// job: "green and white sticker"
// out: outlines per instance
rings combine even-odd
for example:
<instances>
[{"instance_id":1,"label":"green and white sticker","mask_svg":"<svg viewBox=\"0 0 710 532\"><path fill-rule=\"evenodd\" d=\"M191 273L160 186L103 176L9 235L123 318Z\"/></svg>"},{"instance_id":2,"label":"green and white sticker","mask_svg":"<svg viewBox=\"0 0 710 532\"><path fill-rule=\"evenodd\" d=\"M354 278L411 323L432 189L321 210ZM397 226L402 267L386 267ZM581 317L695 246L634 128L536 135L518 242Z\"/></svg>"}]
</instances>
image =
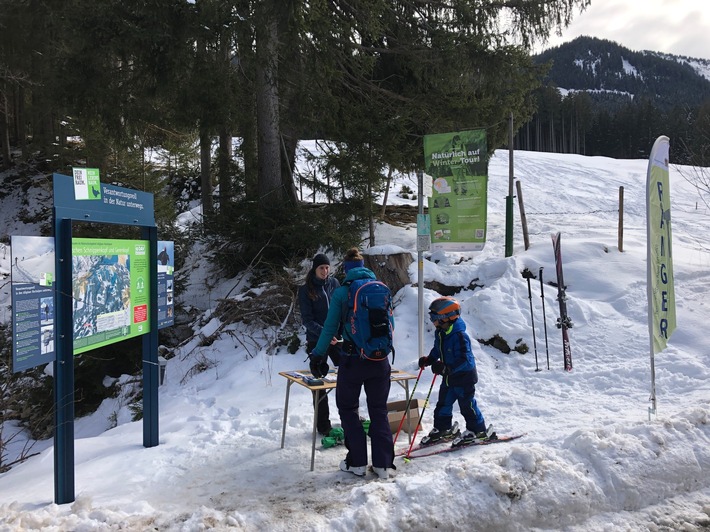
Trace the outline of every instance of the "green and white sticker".
<instances>
[{"instance_id":1,"label":"green and white sticker","mask_svg":"<svg viewBox=\"0 0 710 532\"><path fill-rule=\"evenodd\" d=\"M76 200L101 200L101 189L100 184L99 169L87 168L73 168L74 191Z\"/></svg>"}]
</instances>

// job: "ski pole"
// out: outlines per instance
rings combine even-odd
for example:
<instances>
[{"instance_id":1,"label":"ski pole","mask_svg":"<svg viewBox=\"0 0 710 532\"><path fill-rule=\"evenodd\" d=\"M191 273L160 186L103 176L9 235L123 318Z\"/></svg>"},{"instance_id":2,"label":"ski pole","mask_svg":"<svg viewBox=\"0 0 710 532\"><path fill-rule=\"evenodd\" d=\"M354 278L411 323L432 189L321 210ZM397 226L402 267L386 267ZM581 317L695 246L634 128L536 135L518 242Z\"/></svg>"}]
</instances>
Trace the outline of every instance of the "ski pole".
<instances>
[{"instance_id":1,"label":"ski pole","mask_svg":"<svg viewBox=\"0 0 710 532\"><path fill-rule=\"evenodd\" d=\"M543 317L544 331L546 352L547 362L547 369L550 370L549 357L549 352L547 331L545 309L544 287L543 278L543 267L540 267L539 272L540 285L541 293L542 305Z\"/></svg>"},{"instance_id":2,"label":"ski pole","mask_svg":"<svg viewBox=\"0 0 710 532\"><path fill-rule=\"evenodd\" d=\"M431 384L419 417L409 448L405 457L405 460L409 458L412 448L416 440L416 436L422 419L425 411L429 403L429 399L435 383L438 374L434 374Z\"/></svg>"},{"instance_id":3,"label":"ski pole","mask_svg":"<svg viewBox=\"0 0 710 532\"><path fill-rule=\"evenodd\" d=\"M532 328L534 348L536 368L536 372L540 371L538 364L538 356L536 342L536 336L535 331L533 311L531 291L531 287L530 276L528 276L527 281L529 297L530 308Z\"/></svg>"},{"instance_id":4,"label":"ski pole","mask_svg":"<svg viewBox=\"0 0 710 532\"><path fill-rule=\"evenodd\" d=\"M408 415L411 402L422 374L424 367L421 367L418 375L412 390L410 394L401 420L393 441L393 445L396 444L397 439L403 425L405 418Z\"/></svg>"}]
</instances>

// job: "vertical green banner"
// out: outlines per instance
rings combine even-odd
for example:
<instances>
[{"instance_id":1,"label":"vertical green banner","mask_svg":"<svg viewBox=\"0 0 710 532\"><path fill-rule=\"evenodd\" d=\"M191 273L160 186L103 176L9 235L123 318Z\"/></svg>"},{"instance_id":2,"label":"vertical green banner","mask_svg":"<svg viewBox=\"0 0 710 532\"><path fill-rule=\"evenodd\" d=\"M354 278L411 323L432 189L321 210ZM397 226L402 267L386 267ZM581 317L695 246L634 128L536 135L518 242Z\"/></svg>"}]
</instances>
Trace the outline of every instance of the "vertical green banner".
<instances>
[{"instance_id":1,"label":"vertical green banner","mask_svg":"<svg viewBox=\"0 0 710 532\"><path fill-rule=\"evenodd\" d=\"M666 348L667 342L676 326L673 266L672 257L671 207L669 179L669 137L661 136L655 142L650 155L647 180L647 278L649 325L649 330L651 337L652 353L659 352Z\"/></svg>"},{"instance_id":2,"label":"vertical green banner","mask_svg":"<svg viewBox=\"0 0 710 532\"><path fill-rule=\"evenodd\" d=\"M436 250L465 251L481 251L485 245L487 224L487 143L485 130L481 129L449 133L424 136L424 152L426 172L433 180L433 190L429 202L429 213L431 217L431 249Z\"/></svg>"},{"instance_id":3,"label":"vertical green banner","mask_svg":"<svg viewBox=\"0 0 710 532\"><path fill-rule=\"evenodd\" d=\"M146 240L127 240L74 238L72 242L72 282L74 355L100 347L150 332L149 314L150 310L150 272L149 249L150 242Z\"/></svg>"}]
</instances>

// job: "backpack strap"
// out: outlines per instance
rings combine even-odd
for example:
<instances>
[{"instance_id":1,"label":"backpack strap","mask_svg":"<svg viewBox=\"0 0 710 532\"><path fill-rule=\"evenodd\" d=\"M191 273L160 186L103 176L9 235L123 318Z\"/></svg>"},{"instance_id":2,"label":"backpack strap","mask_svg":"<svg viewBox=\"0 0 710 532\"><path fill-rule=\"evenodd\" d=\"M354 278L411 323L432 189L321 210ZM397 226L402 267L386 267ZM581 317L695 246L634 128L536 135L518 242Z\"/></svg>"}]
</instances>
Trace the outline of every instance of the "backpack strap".
<instances>
[{"instance_id":1,"label":"backpack strap","mask_svg":"<svg viewBox=\"0 0 710 532\"><path fill-rule=\"evenodd\" d=\"M347 297L342 301L341 305L341 309L340 332L342 333L347 320L348 307L348 303L350 295L350 286L352 283L352 281L346 281L341 286L347 287Z\"/></svg>"}]
</instances>

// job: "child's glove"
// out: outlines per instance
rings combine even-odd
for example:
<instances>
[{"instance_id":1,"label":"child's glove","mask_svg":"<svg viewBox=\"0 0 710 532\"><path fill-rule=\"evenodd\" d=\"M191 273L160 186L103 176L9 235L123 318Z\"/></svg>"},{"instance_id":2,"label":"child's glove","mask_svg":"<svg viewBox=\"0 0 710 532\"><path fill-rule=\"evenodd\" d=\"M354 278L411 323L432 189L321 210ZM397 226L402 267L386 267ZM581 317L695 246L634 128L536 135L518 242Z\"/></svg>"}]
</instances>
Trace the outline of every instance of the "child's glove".
<instances>
[{"instance_id":1,"label":"child's glove","mask_svg":"<svg viewBox=\"0 0 710 532\"><path fill-rule=\"evenodd\" d=\"M436 361L431 364L433 373L443 376L445 376L451 373L450 368L440 361Z\"/></svg>"},{"instance_id":2,"label":"child's glove","mask_svg":"<svg viewBox=\"0 0 710 532\"><path fill-rule=\"evenodd\" d=\"M309 367L311 372L314 377L318 379L322 378L328 374L329 368L328 364L323 357L311 356Z\"/></svg>"},{"instance_id":3,"label":"child's glove","mask_svg":"<svg viewBox=\"0 0 710 532\"><path fill-rule=\"evenodd\" d=\"M421 368L431 365L431 363L428 356L423 356L419 358L418 362L418 366Z\"/></svg>"}]
</instances>

